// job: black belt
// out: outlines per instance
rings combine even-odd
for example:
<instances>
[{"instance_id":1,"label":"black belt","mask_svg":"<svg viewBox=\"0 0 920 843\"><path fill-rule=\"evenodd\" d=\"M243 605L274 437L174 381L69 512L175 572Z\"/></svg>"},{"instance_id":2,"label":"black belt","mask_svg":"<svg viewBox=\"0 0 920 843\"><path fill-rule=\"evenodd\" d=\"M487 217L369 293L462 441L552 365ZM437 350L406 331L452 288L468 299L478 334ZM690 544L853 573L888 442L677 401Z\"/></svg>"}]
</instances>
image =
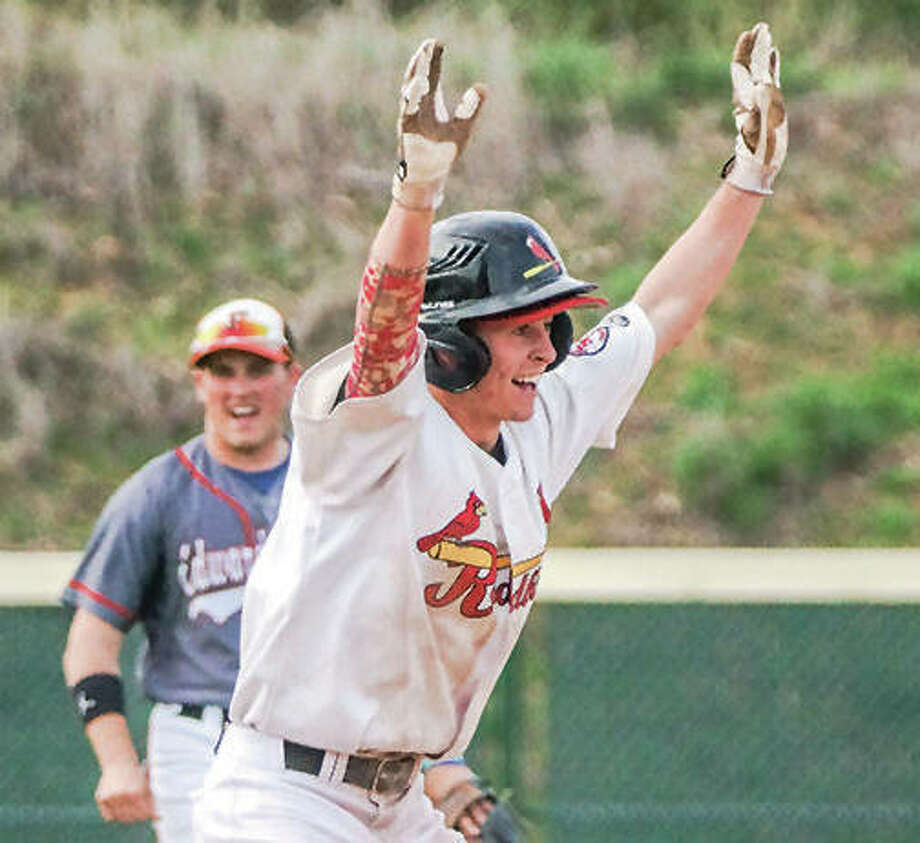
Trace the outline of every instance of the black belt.
<instances>
[{"instance_id":1,"label":"black belt","mask_svg":"<svg viewBox=\"0 0 920 843\"><path fill-rule=\"evenodd\" d=\"M380 757L352 755L348 757L342 781L382 795L402 794L408 789L419 766L419 757L414 755L396 755ZM285 768L314 775L319 774L326 753L324 750L284 740L283 744Z\"/></svg>"},{"instance_id":2,"label":"black belt","mask_svg":"<svg viewBox=\"0 0 920 843\"><path fill-rule=\"evenodd\" d=\"M178 715L201 721L206 705L196 704L181 704ZM223 714L223 718L226 722L229 718L227 709L222 709Z\"/></svg>"}]
</instances>

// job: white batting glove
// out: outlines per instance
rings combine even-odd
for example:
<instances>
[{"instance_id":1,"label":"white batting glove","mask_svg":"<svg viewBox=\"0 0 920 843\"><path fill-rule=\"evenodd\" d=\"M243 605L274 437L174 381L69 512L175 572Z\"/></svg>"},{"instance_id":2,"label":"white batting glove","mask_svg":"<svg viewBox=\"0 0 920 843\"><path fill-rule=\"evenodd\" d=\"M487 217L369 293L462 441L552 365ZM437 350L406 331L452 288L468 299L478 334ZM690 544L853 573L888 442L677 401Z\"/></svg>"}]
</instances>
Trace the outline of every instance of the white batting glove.
<instances>
[{"instance_id":1,"label":"white batting glove","mask_svg":"<svg viewBox=\"0 0 920 843\"><path fill-rule=\"evenodd\" d=\"M727 181L740 189L761 194L772 194L773 181L786 156L788 137L788 125L785 107L780 90L780 52L773 46L768 24L761 22L748 31L743 32L736 43L731 68L735 122L738 130L733 157L722 170Z\"/></svg>"},{"instance_id":2,"label":"white batting glove","mask_svg":"<svg viewBox=\"0 0 920 843\"><path fill-rule=\"evenodd\" d=\"M466 144L485 96L485 87L476 84L465 92L452 117L447 112L440 83L441 61L444 46L434 39L427 39L420 46L408 64L402 86L399 117L397 126L398 142L398 162L391 192L395 200L405 207L416 210L437 208L441 204L446 180L452 165Z\"/></svg>"}]
</instances>

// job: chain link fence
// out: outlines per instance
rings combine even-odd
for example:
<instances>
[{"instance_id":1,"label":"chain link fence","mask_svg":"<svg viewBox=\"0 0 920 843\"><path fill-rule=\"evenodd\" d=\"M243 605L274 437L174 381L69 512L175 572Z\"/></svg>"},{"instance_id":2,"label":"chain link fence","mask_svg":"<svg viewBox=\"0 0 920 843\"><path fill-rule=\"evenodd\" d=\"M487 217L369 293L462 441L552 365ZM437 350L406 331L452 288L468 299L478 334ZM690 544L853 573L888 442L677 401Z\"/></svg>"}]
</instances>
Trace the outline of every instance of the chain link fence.
<instances>
[{"instance_id":1,"label":"chain link fence","mask_svg":"<svg viewBox=\"0 0 920 843\"><path fill-rule=\"evenodd\" d=\"M645 841L667 843L705 841L914 841L920 838L920 686L920 612L912 605L858 605L554 604L537 604L523 637L495 692L468 759L500 790L509 790L533 841ZM0 609L2 752L6 762L0 769L0 839L7 841L151 841L148 828L105 827L91 800L98 772L64 690L59 663L69 617L63 609L47 606ZM139 742L143 741L146 707L135 684L128 683L130 722ZM125 655L127 676L141 636L131 633Z\"/></svg>"},{"instance_id":2,"label":"chain link fence","mask_svg":"<svg viewBox=\"0 0 920 843\"><path fill-rule=\"evenodd\" d=\"M920 835L920 684L917 677L920 613L910 605L549 605L539 606L499 690L501 703L491 711L471 757L505 754L501 770L540 840L617 841L915 841Z\"/></svg>"}]
</instances>

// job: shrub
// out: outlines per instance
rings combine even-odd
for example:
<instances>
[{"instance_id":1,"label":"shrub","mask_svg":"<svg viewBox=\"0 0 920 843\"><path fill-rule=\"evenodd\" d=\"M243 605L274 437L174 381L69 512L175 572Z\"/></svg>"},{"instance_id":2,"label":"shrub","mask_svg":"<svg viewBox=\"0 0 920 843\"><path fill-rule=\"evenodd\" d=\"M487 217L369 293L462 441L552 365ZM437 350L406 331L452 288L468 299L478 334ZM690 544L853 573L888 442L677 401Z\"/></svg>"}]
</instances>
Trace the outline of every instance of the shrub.
<instances>
[{"instance_id":1,"label":"shrub","mask_svg":"<svg viewBox=\"0 0 920 843\"><path fill-rule=\"evenodd\" d=\"M717 364L701 364L690 370L678 400L681 405L689 409L725 412L732 406L735 400L735 392L731 374L725 367Z\"/></svg>"},{"instance_id":2,"label":"shrub","mask_svg":"<svg viewBox=\"0 0 920 843\"><path fill-rule=\"evenodd\" d=\"M575 39L570 38L556 41L538 43L527 50L524 60L524 75L527 86L541 107L548 124L552 129L568 135L582 126L578 109L592 99L603 95L614 73L612 58L607 48Z\"/></svg>"},{"instance_id":3,"label":"shrub","mask_svg":"<svg viewBox=\"0 0 920 843\"><path fill-rule=\"evenodd\" d=\"M677 129L677 114L671 92L663 82L658 70L654 69L647 73L634 76L628 84L613 88L607 97L608 107L613 123L652 133L660 140L671 141L675 140Z\"/></svg>"},{"instance_id":4,"label":"shrub","mask_svg":"<svg viewBox=\"0 0 920 843\"><path fill-rule=\"evenodd\" d=\"M895 291L899 301L908 308L914 310L920 310L920 245L913 245L906 248L895 257L893 264L893 276L895 284Z\"/></svg>"},{"instance_id":5,"label":"shrub","mask_svg":"<svg viewBox=\"0 0 920 843\"><path fill-rule=\"evenodd\" d=\"M683 496L692 506L716 519L744 539L761 538L780 502L790 502L813 493L828 478L838 472L850 472L862 467L868 455L905 430L920 428L920 395L915 385L920 381L920 355L880 360L870 372L855 376L810 376L767 400L764 406L748 408L750 416L769 420L764 426L753 423L747 432L727 430L692 440L677 449L673 471Z\"/></svg>"},{"instance_id":6,"label":"shrub","mask_svg":"<svg viewBox=\"0 0 920 843\"><path fill-rule=\"evenodd\" d=\"M881 491L891 495L904 495L920 493L920 469L903 466L886 469L875 478L875 487Z\"/></svg>"},{"instance_id":7,"label":"shrub","mask_svg":"<svg viewBox=\"0 0 920 843\"><path fill-rule=\"evenodd\" d=\"M661 86L683 104L693 103L716 98L721 99L725 97L729 83L728 68L725 51L703 50L678 50L666 52L659 62Z\"/></svg>"},{"instance_id":8,"label":"shrub","mask_svg":"<svg viewBox=\"0 0 920 843\"><path fill-rule=\"evenodd\" d=\"M912 504L897 499L889 499L870 509L863 515L861 535L863 542L870 545L895 546L904 546L914 544L920 536L920 515Z\"/></svg>"}]
</instances>

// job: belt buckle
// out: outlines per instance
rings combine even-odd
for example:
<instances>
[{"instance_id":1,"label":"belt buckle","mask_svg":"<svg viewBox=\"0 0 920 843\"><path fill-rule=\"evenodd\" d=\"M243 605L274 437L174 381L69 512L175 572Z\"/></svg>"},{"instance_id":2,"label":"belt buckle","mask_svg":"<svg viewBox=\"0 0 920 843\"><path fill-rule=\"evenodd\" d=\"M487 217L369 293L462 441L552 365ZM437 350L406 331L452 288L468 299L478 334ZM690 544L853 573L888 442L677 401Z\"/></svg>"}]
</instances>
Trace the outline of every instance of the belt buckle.
<instances>
[{"instance_id":1,"label":"belt buckle","mask_svg":"<svg viewBox=\"0 0 920 843\"><path fill-rule=\"evenodd\" d=\"M410 789L416 773L420 767L421 757L412 755L398 754L384 756L380 758L375 771L374 778L369 789L369 797L376 806L394 804L402 799ZM412 765L406 774L402 773L407 763ZM380 797L380 802L373 797ZM395 767L390 771L389 767Z\"/></svg>"}]
</instances>

